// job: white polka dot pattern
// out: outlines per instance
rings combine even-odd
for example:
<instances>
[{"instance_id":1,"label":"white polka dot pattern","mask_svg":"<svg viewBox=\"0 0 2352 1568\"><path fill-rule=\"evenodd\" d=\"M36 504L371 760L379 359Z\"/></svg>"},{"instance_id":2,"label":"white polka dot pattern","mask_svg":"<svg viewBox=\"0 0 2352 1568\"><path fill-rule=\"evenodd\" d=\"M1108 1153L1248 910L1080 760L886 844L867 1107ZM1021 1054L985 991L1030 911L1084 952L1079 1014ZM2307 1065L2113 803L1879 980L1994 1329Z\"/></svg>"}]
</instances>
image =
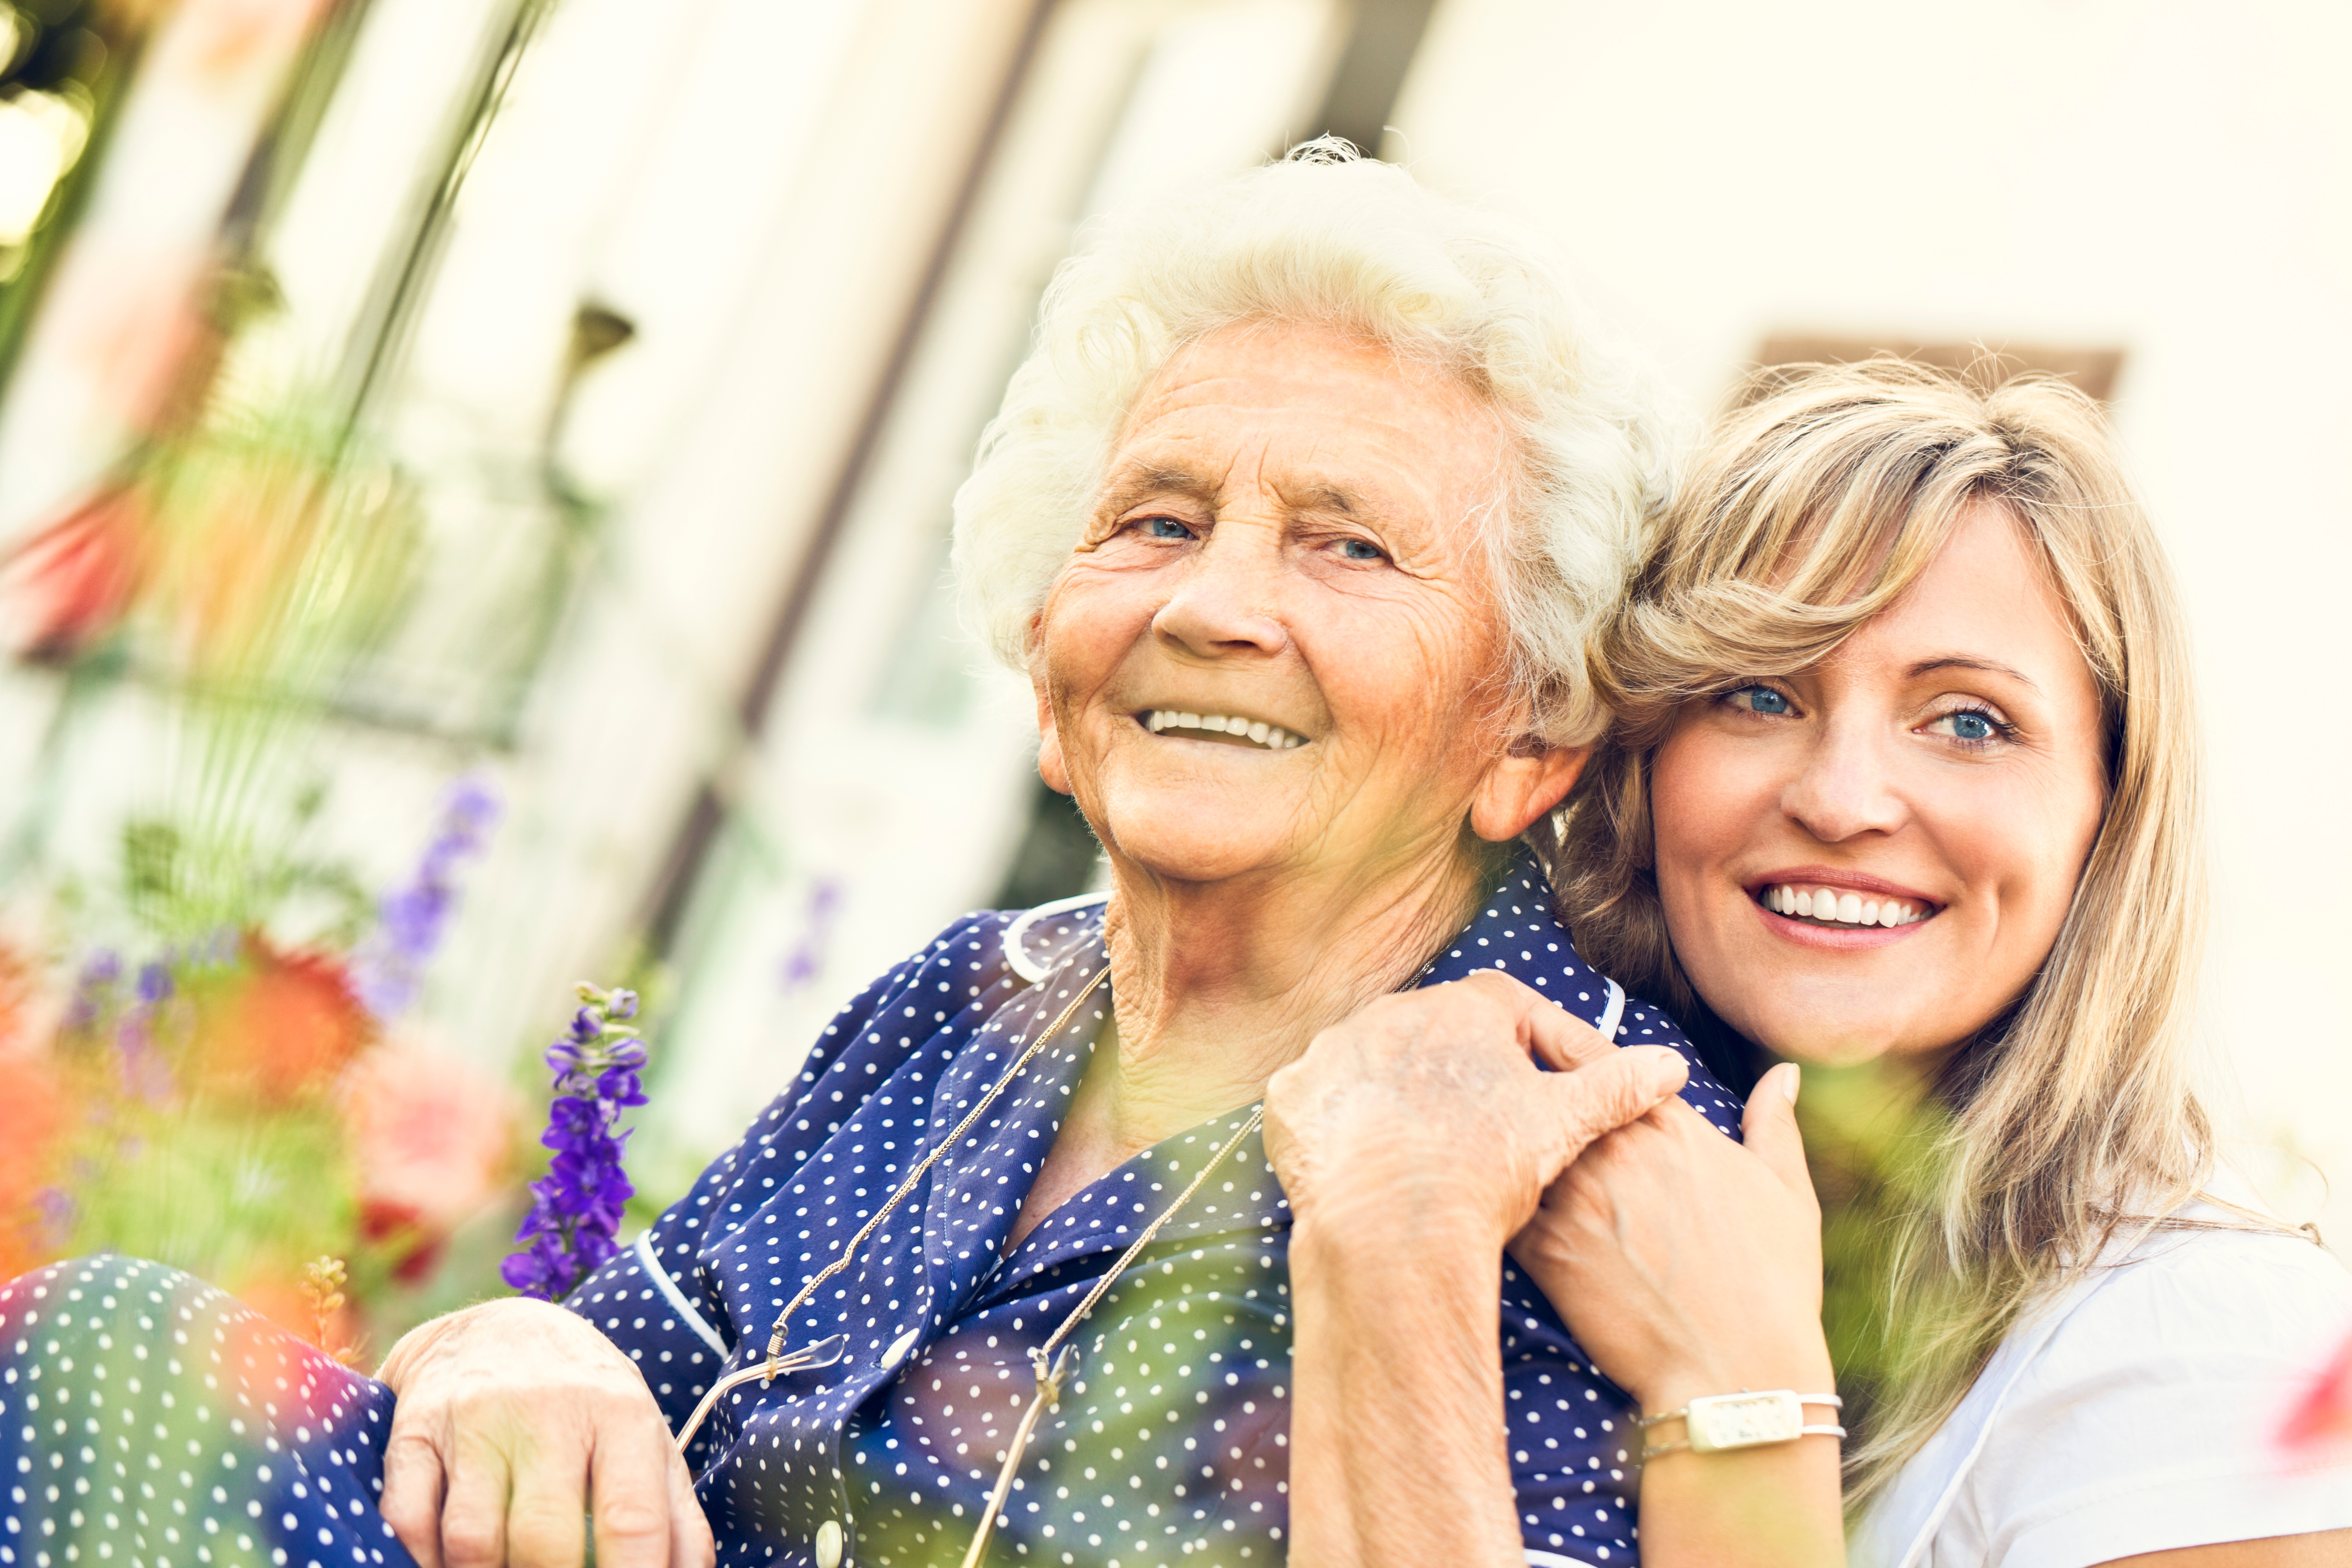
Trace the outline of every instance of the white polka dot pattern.
<instances>
[{"instance_id":1,"label":"white polka dot pattern","mask_svg":"<svg viewBox=\"0 0 2352 1568\"><path fill-rule=\"evenodd\" d=\"M960 1557L1033 1382L1026 1356L1247 1114L1223 1116L1158 1144L1075 1196L1003 1258L1003 1242L1084 1069L1109 999L1099 992L789 1327L788 1347L845 1333L840 1362L725 1395L690 1453L724 1563L923 1565ZM156 1266L108 1257L37 1272L0 1292L0 1567L117 1559L131 1563L409 1564L373 1510L392 1396L199 1283ZM908 1168L987 1091L1029 1034L1051 1022L1102 962L1099 907L1031 921L1023 974L1005 960L1006 913L969 916L861 994L826 1029L795 1083L644 1237L589 1279L567 1302L635 1358L675 1426L723 1371L761 1354L775 1313L878 1210ZM1085 1564L1279 1563L1286 1554L1289 1344L1286 1201L1254 1135L1171 1221L1072 1339L1082 1358L1060 1405L1040 1423L989 1560ZM1498 1313L1513 1474L1531 1562L1634 1563L1630 1402L1590 1367L1541 1294L1506 1259ZM1594 1023L1610 990L1575 954L1533 862L1525 862L1419 983L1502 968ZM1738 1110L1662 1013L1637 1001L1624 1006L1619 1041L1673 1045L1693 1059L1689 1101L1734 1136Z\"/></svg>"},{"instance_id":2,"label":"white polka dot pattern","mask_svg":"<svg viewBox=\"0 0 2352 1568\"><path fill-rule=\"evenodd\" d=\"M0 1290L0 1565L118 1563L128 1565L268 1564L275 1568L414 1564L375 1510L393 1405L391 1391L337 1363L211 1287L162 1265L106 1255L38 1269Z\"/></svg>"}]
</instances>

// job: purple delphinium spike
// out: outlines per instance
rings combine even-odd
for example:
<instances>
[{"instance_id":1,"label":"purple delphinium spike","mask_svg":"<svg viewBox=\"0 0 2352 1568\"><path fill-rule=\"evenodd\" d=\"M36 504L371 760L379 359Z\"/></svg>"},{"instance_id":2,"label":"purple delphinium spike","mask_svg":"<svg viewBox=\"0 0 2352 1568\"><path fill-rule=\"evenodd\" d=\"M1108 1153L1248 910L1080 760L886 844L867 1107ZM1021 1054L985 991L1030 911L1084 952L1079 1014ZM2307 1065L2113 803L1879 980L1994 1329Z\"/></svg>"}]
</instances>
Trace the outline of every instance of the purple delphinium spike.
<instances>
[{"instance_id":1,"label":"purple delphinium spike","mask_svg":"<svg viewBox=\"0 0 2352 1568\"><path fill-rule=\"evenodd\" d=\"M377 1018L387 1018L405 1009L415 998L425 967L441 941L457 899L457 870L463 862L480 852L499 813L498 798L483 780L468 776L452 784L444 796L438 827L409 881L380 900L377 927L354 953L352 966L355 987L362 1002Z\"/></svg>"},{"instance_id":2,"label":"purple delphinium spike","mask_svg":"<svg viewBox=\"0 0 2352 1568\"><path fill-rule=\"evenodd\" d=\"M530 1185L534 1202L515 1239L527 1245L506 1258L500 1274L520 1294L557 1300L615 1253L624 1208L635 1191L622 1168L627 1133L614 1131L622 1110L646 1103L640 1081L647 1050L629 1021L636 1014L637 997L626 989L606 991L583 984L578 988L581 1004L569 1029L545 1052L555 1091L541 1143L555 1152L546 1175Z\"/></svg>"}]
</instances>

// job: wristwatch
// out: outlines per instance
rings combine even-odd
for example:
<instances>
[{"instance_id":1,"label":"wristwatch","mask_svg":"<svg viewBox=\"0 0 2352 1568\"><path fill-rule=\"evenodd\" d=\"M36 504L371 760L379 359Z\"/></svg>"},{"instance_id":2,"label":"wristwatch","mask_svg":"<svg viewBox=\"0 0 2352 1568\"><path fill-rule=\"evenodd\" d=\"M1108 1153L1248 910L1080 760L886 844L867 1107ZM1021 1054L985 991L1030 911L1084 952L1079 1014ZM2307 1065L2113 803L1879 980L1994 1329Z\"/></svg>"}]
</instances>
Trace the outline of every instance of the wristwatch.
<instances>
[{"instance_id":1,"label":"wristwatch","mask_svg":"<svg viewBox=\"0 0 2352 1568\"><path fill-rule=\"evenodd\" d=\"M1847 1431L1840 1425L1805 1423L1804 1405L1816 1405L1843 1410L1843 1401L1835 1394L1801 1394L1791 1390L1743 1391L1696 1398L1680 1409L1638 1419L1643 1430L1676 1418L1685 1422L1687 1437L1675 1442L1645 1447L1641 1457L1643 1460L1685 1448L1697 1452L1712 1452L1795 1441L1804 1436L1822 1435L1843 1438Z\"/></svg>"}]
</instances>

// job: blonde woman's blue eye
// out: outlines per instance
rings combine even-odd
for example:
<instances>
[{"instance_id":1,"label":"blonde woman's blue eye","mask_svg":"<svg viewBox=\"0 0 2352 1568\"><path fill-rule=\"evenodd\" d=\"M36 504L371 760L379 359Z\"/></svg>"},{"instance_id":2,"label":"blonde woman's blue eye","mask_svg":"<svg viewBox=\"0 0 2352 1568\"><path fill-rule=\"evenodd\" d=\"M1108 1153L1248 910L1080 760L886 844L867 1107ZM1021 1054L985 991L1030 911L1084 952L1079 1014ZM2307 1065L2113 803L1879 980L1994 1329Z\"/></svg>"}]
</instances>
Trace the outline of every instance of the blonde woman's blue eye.
<instances>
[{"instance_id":1,"label":"blonde woman's blue eye","mask_svg":"<svg viewBox=\"0 0 2352 1568\"><path fill-rule=\"evenodd\" d=\"M1768 687L1755 686L1739 689L1730 694L1730 700L1738 708L1759 714L1774 716L1786 715L1790 710L1790 701L1784 694Z\"/></svg>"},{"instance_id":2,"label":"blonde woman's blue eye","mask_svg":"<svg viewBox=\"0 0 2352 1568\"><path fill-rule=\"evenodd\" d=\"M1990 714L1972 710L1963 710L1945 715L1933 721L1935 725L1947 727L1946 731L1953 738L1968 744L1983 744L2003 737L2007 728Z\"/></svg>"}]
</instances>

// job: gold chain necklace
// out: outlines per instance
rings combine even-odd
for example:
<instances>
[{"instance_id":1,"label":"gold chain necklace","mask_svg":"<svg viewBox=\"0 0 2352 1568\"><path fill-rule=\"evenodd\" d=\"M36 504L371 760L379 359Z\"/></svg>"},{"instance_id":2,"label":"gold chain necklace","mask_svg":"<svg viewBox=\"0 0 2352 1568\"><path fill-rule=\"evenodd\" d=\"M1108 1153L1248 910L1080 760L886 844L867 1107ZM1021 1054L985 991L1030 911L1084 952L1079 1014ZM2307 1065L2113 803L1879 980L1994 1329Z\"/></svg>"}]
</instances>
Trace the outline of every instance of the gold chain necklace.
<instances>
[{"instance_id":1,"label":"gold chain necklace","mask_svg":"<svg viewBox=\"0 0 2352 1568\"><path fill-rule=\"evenodd\" d=\"M1110 971L1108 963L1085 983L1054 1023L1035 1036L953 1130L921 1160L844 1248L842 1255L806 1282L778 1314L762 1361L720 1378L708 1391L675 1440L682 1455L718 1402L729 1391L756 1378L764 1388L779 1374L835 1365L845 1352L847 1334L836 1334L787 1354L782 1349L789 1320L829 1279L847 1268L867 1239L909 1194L947 1151L955 1146L1019 1075L1046 1042L1058 1036ZM976 1568L989 1542L1042 1413L1055 1406L1076 1352L1063 1342L1224 1159L1263 1124L1264 1108L1260 1103L1234 1134L1216 1149L1185 1189L1156 1216L1045 1342L1028 1352L1037 1388L1014 1431L984 1513L961 1567Z\"/></svg>"}]
</instances>

